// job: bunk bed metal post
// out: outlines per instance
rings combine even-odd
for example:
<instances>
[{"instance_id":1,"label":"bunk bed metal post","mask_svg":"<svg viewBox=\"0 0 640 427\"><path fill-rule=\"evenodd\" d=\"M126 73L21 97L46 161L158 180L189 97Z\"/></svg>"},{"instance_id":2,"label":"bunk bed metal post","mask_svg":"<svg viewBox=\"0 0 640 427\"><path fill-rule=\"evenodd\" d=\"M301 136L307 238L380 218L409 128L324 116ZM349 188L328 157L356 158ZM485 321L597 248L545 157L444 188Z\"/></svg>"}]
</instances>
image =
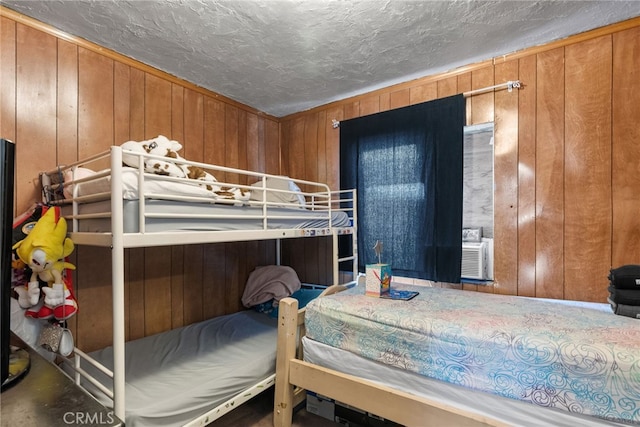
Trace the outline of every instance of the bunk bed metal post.
<instances>
[{"instance_id":1,"label":"bunk bed metal post","mask_svg":"<svg viewBox=\"0 0 640 427\"><path fill-rule=\"evenodd\" d=\"M357 210L357 191L354 189L351 190L352 206L352 222L351 227L352 237L353 275L353 279L357 281L358 279L359 270L358 261L359 263L358 254L358 236L357 229L358 225Z\"/></svg>"},{"instance_id":2,"label":"bunk bed metal post","mask_svg":"<svg viewBox=\"0 0 640 427\"><path fill-rule=\"evenodd\" d=\"M338 210L347 212L350 217L351 222L350 227L343 229L331 227L333 239L333 284L340 284L340 264L346 262L352 262L352 267L351 272L352 276L350 281L357 281L358 272L357 226L356 191L352 189L350 190L341 190L333 192L332 195L335 195L340 205ZM339 251L339 236L343 234L350 234L351 238L351 253L341 258Z\"/></svg>"},{"instance_id":3,"label":"bunk bed metal post","mask_svg":"<svg viewBox=\"0 0 640 427\"><path fill-rule=\"evenodd\" d=\"M333 259L333 280L332 284L335 285L340 284L339 269L339 264L340 260L339 255L339 234L337 229L333 228L332 229Z\"/></svg>"},{"instance_id":4,"label":"bunk bed metal post","mask_svg":"<svg viewBox=\"0 0 640 427\"><path fill-rule=\"evenodd\" d=\"M112 197L122 194L122 151L120 147L113 146L111 150L111 219L111 232L112 242L111 247L112 263L113 309L113 401L115 415L124 421L125 418L125 353L124 290L124 248L123 201L122 197Z\"/></svg>"}]
</instances>

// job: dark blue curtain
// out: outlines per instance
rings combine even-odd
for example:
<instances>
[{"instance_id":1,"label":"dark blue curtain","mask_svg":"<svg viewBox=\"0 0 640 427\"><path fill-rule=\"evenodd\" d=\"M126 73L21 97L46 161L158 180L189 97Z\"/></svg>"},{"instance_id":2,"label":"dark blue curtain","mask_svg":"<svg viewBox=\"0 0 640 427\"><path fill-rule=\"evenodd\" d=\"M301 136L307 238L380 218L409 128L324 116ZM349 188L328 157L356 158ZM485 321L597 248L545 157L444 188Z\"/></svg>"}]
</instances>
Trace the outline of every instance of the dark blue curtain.
<instances>
[{"instance_id":1,"label":"dark blue curtain","mask_svg":"<svg viewBox=\"0 0 640 427\"><path fill-rule=\"evenodd\" d=\"M364 265L379 262L373 249L377 239L383 242L382 262L390 264L395 275L453 283L460 283L462 215L463 129L465 119L465 102L462 94L451 97L340 122L340 163L341 189L356 188L358 192L358 250L360 271L364 271Z\"/></svg>"}]
</instances>

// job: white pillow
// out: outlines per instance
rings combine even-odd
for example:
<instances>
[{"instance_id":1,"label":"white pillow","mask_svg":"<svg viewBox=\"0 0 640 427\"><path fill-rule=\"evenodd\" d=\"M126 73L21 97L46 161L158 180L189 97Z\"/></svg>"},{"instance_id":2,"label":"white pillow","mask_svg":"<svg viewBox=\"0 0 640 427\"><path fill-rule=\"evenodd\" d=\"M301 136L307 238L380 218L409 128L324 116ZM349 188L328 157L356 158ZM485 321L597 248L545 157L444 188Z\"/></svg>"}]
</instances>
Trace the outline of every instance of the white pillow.
<instances>
[{"instance_id":1,"label":"white pillow","mask_svg":"<svg viewBox=\"0 0 640 427\"><path fill-rule=\"evenodd\" d=\"M302 205L305 206L305 199L300 189L289 177L284 176L280 177L266 177L266 185L267 189L272 189L288 191L288 193L282 192L272 192L267 190L267 202ZM262 201L262 181L259 181L250 185L257 189L251 192L250 199L256 201Z\"/></svg>"}]
</instances>

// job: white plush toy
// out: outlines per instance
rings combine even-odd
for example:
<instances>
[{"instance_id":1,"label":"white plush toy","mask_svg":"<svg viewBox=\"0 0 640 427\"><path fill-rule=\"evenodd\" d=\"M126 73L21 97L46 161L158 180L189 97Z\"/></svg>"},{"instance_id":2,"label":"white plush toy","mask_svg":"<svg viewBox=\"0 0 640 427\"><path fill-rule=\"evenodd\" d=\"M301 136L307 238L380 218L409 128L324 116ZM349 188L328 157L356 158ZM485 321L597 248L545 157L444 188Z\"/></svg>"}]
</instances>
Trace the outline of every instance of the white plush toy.
<instances>
[{"instance_id":1,"label":"white plush toy","mask_svg":"<svg viewBox=\"0 0 640 427\"><path fill-rule=\"evenodd\" d=\"M177 141L171 140L160 134L158 137L144 141L127 141L121 145L122 149L144 154L144 153L176 159L181 159L177 152L182 149L182 145ZM145 172L176 177L188 177L188 171L185 171L186 166L163 160L145 158L144 164ZM123 153L123 163L132 167L138 167L138 156ZM210 181L215 181L212 175Z\"/></svg>"},{"instance_id":2,"label":"white plush toy","mask_svg":"<svg viewBox=\"0 0 640 427\"><path fill-rule=\"evenodd\" d=\"M146 172L155 174L182 178L186 178L203 181L202 185L214 194L216 198L244 201L249 200L250 192L246 190L216 185L217 180L213 175L197 166L187 164L180 162L176 162L173 160L186 160L177 153L182 149L182 145L177 141L169 139L163 135L160 135L155 138L143 141L127 141L121 145L123 149L135 152L151 154L167 158L166 161L158 159L145 159L144 166ZM138 157L130 154L123 153L123 163L132 167L138 167Z\"/></svg>"}]
</instances>

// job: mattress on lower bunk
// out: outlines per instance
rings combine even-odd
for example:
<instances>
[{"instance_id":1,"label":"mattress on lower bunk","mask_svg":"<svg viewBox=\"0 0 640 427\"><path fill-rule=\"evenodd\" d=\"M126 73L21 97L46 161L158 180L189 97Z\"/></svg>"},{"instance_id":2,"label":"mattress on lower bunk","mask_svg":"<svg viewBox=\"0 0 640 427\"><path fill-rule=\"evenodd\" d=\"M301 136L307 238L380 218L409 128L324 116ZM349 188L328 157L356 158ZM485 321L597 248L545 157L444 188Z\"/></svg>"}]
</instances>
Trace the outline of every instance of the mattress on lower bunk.
<instances>
[{"instance_id":1,"label":"mattress on lower bunk","mask_svg":"<svg viewBox=\"0 0 640 427\"><path fill-rule=\"evenodd\" d=\"M145 214L161 214L169 217L146 217L145 222L145 232L182 231L203 231L263 229L262 208L255 206L238 206L222 204L198 203L151 199L145 202ZM329 227L329 211L314 211L303 208L269 207L267 229L308 229ZM124 233L139 233L139 200L123 200ZM85 218L78 221L79 232L111 232L111 218ZM79 214L90 214L110 212L110 200L79 205ZM331 211L331 227L350 227L348 215L342 211ZM215 215L215 218L180 218L184 215ZM71 206L63 208L63 215L71 215Z\"/></svg>"},{"instance_id":2,"label":"mattress on lower bunk","mask_svg":"<svg viewBox=\"0 0 640 427\"><path fill-rule=\"evenodd\" d=\"M208 320L126 343L125 358L126 375L125 394L125 414L127 426L168 426L181 425L214 408L274 373L277 336L277 320L252 309ZM113 370L113 348L109 347L89 354L109 368ZM112 402L86 380L81 384L108 407ZM83 364L83 368L99 379L102 384L111 389L112 381L94 368Z\"/></svg>"},{"instance_id":3,"label":"mattress on lower bunk","mask_svg":"<svg viewBox=\"0 0 640 427\"><path fill-rule=\"evenodd\" d=\"M546 407L550 407L616 421L640 422L640 325L637 320L615 315L603 304L570 304L556 301L404 285L397 288L419 291L420 295L408 301L381 299L364 295L364 288L360 285L341 293L312 301L307 307L305 321L308 338L350 352L362 357L432 378L473 389Z\"/></svg>"}]
</instances>

